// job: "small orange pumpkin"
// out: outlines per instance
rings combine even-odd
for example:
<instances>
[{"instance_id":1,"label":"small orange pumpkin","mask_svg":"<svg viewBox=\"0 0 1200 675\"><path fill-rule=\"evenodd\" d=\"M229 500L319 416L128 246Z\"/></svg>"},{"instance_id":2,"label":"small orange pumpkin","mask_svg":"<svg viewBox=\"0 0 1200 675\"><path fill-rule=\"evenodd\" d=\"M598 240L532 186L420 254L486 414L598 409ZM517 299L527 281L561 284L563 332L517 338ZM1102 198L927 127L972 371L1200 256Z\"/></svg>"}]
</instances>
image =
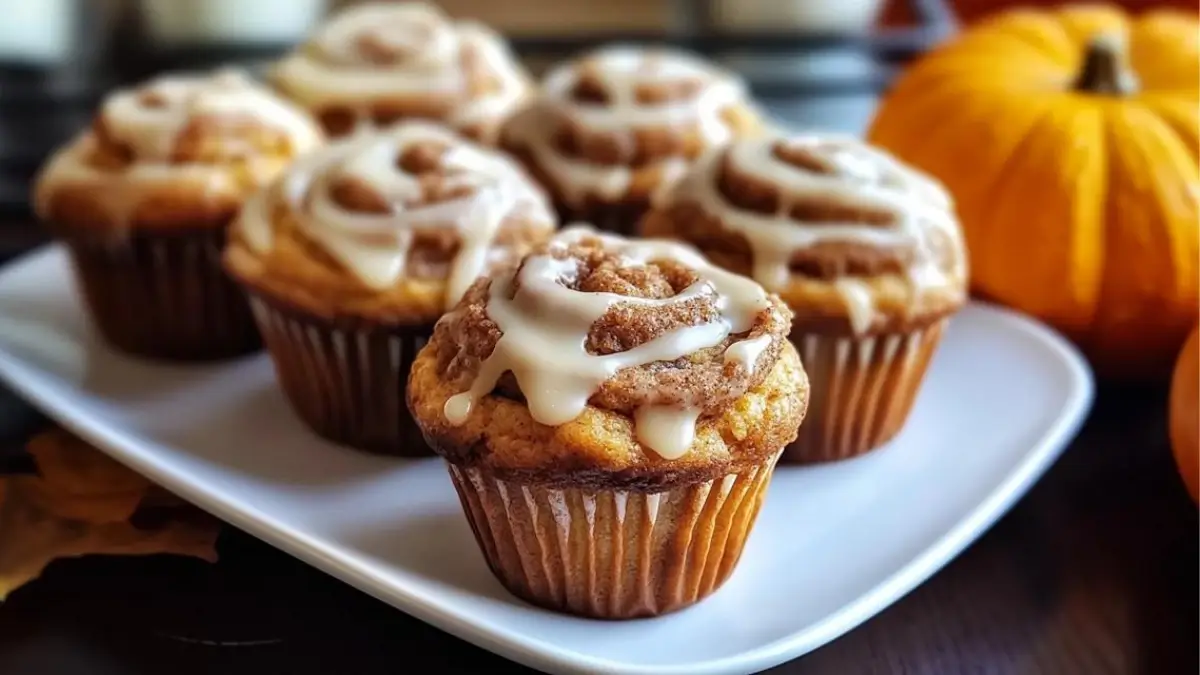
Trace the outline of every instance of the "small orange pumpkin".
<instances>
[{"instance_id":1,"label":"small orange pumpkin","mask_svg":"<svg viewBox=\"0 0 1200 675\"><path fill-rule=\"evenodd\" d=\"M914 64L884 100L869 132L870 140L943 180L955 197L968 244L975 294L1021 309L1056 326L1083 347L1101 376L1125 379L1165 378L1196 317L1200 294L1200 208L1200 163L1197 158L1200 129L1200 24L1195 15L1161 11L1131 17L1114 7L1008 11L982 22Z\"/></svg>"},{"instance_id":2,"label":"small orange pumpkin","mask_svg":"<svg viewBox=\"0 0 1200 675\"><path fill-rule=\"evenodd\" d=\"M1200 502L1200 326L1192 332L1179 356L1172 380L1169 403L1169 429L1172 448L1180 473L1193 499Z\"/></svg>"}]
</instances>

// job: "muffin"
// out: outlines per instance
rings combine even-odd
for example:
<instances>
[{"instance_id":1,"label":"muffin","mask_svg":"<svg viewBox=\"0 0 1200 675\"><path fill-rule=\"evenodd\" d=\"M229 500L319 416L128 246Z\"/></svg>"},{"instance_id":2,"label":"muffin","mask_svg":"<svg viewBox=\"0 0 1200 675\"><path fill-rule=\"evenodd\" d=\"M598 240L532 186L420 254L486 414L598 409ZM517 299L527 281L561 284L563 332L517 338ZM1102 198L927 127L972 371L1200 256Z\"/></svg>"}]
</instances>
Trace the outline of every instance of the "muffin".
<instances>
[{"instance_id":1,"label":"muffin","mask_svg":"<svg viewBox=\"0 0 1200 675\"><path fill-rule=\"evenodd\" d=\"M712 267L690 248L664 241L633 241L573 226L514 265L476 282L455 309L442 320L414 363L407 391L409 408L432 448L444 458L479 547L496 578L515 595L540 606L577 615L615 619L658 615L691 605L715 591L733 571L758 512L778 455L795 436L808 404L806 376L796 352L786 338L791 316L784 303L749 279Z\"/></svg>"},{"instance_id":2,"label":"muffin","mask_svg":"<svg viewBox=\"0 0 1200 675\"><path fill-rule=\"evenodd\" d=\"M205 360L231 357L256 350L261 344L244 296L225 276L219 263L227 226L249 194L271 181L288 163L322 143L321 131L308 115L258 86L236 71L163 77L110 95L102 104L91 127L54 155L35 180L35 209L50 231L67 247L87 309L102 338L115 347L132 355L173 360Z\"/></svg>"},{"instance_id":3,"label":"muffin","mask_svg":"<svg viewBox=\"0 0 1200 675\"><path fill-rule=\"evenodd\" d=\"M272 67L271 79L281 91L313 112L331 137L339 137L363 130L384 128L404 119L426 119L443 123L483 143L493 143L500 123L522 104L531 89L531 82L499 35L475 22L454 22L437 9L421 3L367 3L347 8L334 15L305 43Z\"/></svg>"},{"instance_id":4,"label":"muffin","mask_svg":"<svg viewBox=\"0 0 1200 675\"><path fill-rule=\"evenodd\" d=\"M233 227L224 258L228 271L247 292L282 388L298 415L319 434L338 443L365 450L398 455L429 454L404 408L403 390L413 358L447 307L454 305L477 276L508 259L515 259L550 236L557 224L545 197L514 161L432 123L408 121L383 132L337 141L300 161L248 204Z\"/></svg>"},{"instance_id":5,"label":"muffin","mask_svg":"<svg viewBox=\"0 0 1200 675\"><path fill-rule=\"evenodd\" d=\"M691 161L710 148L736 138L757 134L764 122L749 100L742 80L690 54L671 50L618 46L601 49L553 69L544 80L541 94L502 128L501 146L520 158L551 193L564 222L580 221L623 234L631 233L641 215L647 210L653 192L678 177Z\"/></svg>"},{"instance_id":6,"label":"muffin","mask_svg":"<svg viewBox=\"0 0 1200 675\"><path fill-rule=\"evenodd\" d=\"M689 241L722 268L750 275L784 300L795 314L791 334L810 378L813 397L808 419L797 439L785 452L782 461L804 463L852 457L885 443L902 428L948 319L966 300L967 268L961 233L950 197L938 183L879 150L851 139L810 135L772 136L737 142L704 156L683 179L660 195L640 226L644 235Z\"/></svg>"}]
</instances>

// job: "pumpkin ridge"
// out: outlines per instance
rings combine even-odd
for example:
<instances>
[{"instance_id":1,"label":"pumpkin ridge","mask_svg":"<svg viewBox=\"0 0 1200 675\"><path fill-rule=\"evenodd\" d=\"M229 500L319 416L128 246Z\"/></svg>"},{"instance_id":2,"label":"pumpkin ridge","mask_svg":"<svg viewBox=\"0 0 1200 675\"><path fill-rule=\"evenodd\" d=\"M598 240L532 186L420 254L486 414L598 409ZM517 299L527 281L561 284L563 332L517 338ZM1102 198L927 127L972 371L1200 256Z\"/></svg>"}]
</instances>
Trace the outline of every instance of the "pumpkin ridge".
<instances>
[{"instance_id":1,"label":"pumpkin ridge","mask_svg":"<svg viewBox=\"0 0 1200 675\"><path fill-rule=\"evenodd\" d=\"M1141 132L1133 137L1134 145L1144 159L1148 169L1159 167L1171 159L1178 160L1178 156L1170 156L1181 152L1186 159L1190 159L1191 154L1176 133L1173 127L1145 106L1126 108L1126 121L1128 126ZM1179 182L1186 188L1190 185L1194 189L1200 186L1200 169L1192 171L1190 176L1186 179L1181 178ZM1196 262L1197 250L1180 251L1181 255L1171 256L1173 260ZM1185 199L1190 198L1190 205L1195 216L1197 197L1195 192L1185 194ZM1158 200L1159 207L1165 207L1170 204L1164 200ZM1162 182L1157 181L1149 183L1156 188L1161 188ZM1176 291L1185 288L1188 284L1175 284ZM1167 237L1168 243L1175 244L1179 238ZM1169 217L1171 213L1161 213L1159 219ZM1187 274L1179 277L1186 282Z\"/></svg>"},{"instance_id":2,"label":"pumpkin ridge","mask_svg":"<svg viewBox=\"0 0 1200 675\"><path fill-rule=\"evenodd\" d=\"M918 80L913 83L920 92L920 99L913 98L913 103L900 114L874 118L868 133L868 139L872 141L877 132L889 138L888 149L902 156L908 156L914 144L926 145L930 139L907 131L925 126L925 120L931 119L955 97L955 88L947 86L944 79L937 87L926 87ZM911 96L908 83L901 82L886 96L885 101L894 96ZM928 166L917 166L923 170L929 170ZM940 125L935 129L943 130L946 125Z\"/></svg>"},{"instance_id":3,"label":"pumpkin ridge","mask_svg":"<svg viewBox=\"0 0 1200 675\"><path fill-rule=\"evenodd\" d=\"M1072 42L1061 25L1056 22L1048 22L1044 20L1044 13L1036 10L1019 9L1012 12L1001 14L980 23L977 27L984 30L975 30L968 34L961 44L973 46L975 51L993 51L994 45L986 45L986 40L1002 36L1012 39L1015 43L1010 47L1020 54L1020 46L1034 51L1046 58L1051 65L1062 66L1070 63L1068 47ZM1060 30L1047 32L1047 28L1052 27ZM1000 55L995 53L994 58L999 59Z\"/></svg>"},{"instance_id":4,"label":"pumpkin ridge","mask_svg":"<svg viewBox=\"0 0 1200 675\"><path fill-rule=\"evenodd\" d=\"M1185 19L1184 15L1171 13L1165 16L1155 12L1147 12L1131 27L1129 47L1129 60L1143 82L1143 90L1152 91L1182 90L1189 93L1191 100L1195 100L1196 84L1200 79L1200 42L1194 17ZM1173 49L1164 49L1164 43L1175 45Z\"/></svg>"},{"instance_id":5,"label":"pumpkin ridge","mask_svg":"<svg viewBox=\"0 0 1200 675\"><path fill-rule=\"evenodd\" d=\"M1085 5L1067 5L1057 12L1048 12L1064 30L1071 46L1076 69L1082 64L1079 58L1082 54L1082 49L1099 33L1112 33L1127 34L1130 29L1130 23L1123 12L1114 5Z\"/></svg>"},{"instance_id":6,"label":"pumpkin ridge","mask_svg":"<svg viewBox=\"0 0 1200 675\"><path fill-rule=\"evenodd\" d=\"M1057 189L1061 176L1048 183L1043 167L1054 162L1055 172L1076 181L1089 174L1073 170L1103 161L1104 147L1094 143L1076 146L1071 154L1063 148L1065 135L1080 124L1077 107L1063 104L1062 98L1052 100L1012 156L1017 159L1006 167L992 194L1025 196L1004 201L992 208L987 219L980 223L994 239L974 248L981 261L990 261L991 273L977 276L998 283L1003 292L995 294L1005 303L1052 322L1072 336L1081 336L1095 317L1106 244L1097 231L1085 231L1089 213L1097 217L1104 209L1097 189L1064 194ZM1026 200L1041 204L1042 208L1031 213ZM1107 177L1097 173L1093 181L1103 184ZM1036 240L1020 233L1039 232ZM1070 261L1056 266L1056 261Z\"/></svg>"},{"instance_id":7,"label":"pumpkin ridge","mask_svg":"<svg viewBox=\"0 0 1200 675\"><path fill-rule=\"evenodd\" d=\"M1150 167L1157 167L1169 162L1186 169L1193 156L1173 128L1162 119L1143 106L1128 109L1130 116L1135 114L1143 119L1131 120L1130 125L1136 127L1141 133L1136 136L1138 146ZM1194 308L1197 304L1197 283L1188 281L1194 278L1199 267L1200 249L1195 245L1190 246L1179 237L1170 236L1177 232L1187 232L1186 228L1166 230L1165 242L1172 252L1171 260L1180 264L1171 266L1176 273L1172 290L1176 292L1175 297L1185 297L1191 287L1191 299L1184 302ZM1183 190L1184 209L1191 207L1190 221L1195 223L1199 196L1196 191L1200 186L1200 166L1186 179L1179 179ZM1173 204L1156 193L1154 202L1164 211ZM1164 185L1163 181L1155 181L1150 184L1161 191ZM1163 221L1172 214L1164 212L1160 214ZM1178 153L1183 154L1183 161L1179 161ZM1199 237L1192 237L1194 244ZM1163 154L1167 157L1157 156Z\"/></svg>"},{"instance_id":8,"label":"pumpkin ridge","mask_svg":"<svg viewBox=\"0 0 1200 675\"><path fill-rule=\"evenodd\" d=\"M1073 176L1077 185L1085 179L1092 179L1097 183L1075 193L1068 191L1060 195L1075 222L1074 226L1060 232L1067 264L1063 266L1066 278L1060 283L1067 289L1054 303L1061 313L1062 321L1073 330L1090 325L1097 320L1103 295L1103 279L1108 266L1109 240L1101 227L1088 228L1106 212L1107 206L1105 197L1112 179L1108 162L1112 146L1106 136L1107 123L1100 107L1092 105L1076 106L1059 102L1056 112L1061 111L1064 119L1047 121L1054 134L1069 129L1071 136L1089 138L1090 142L1083 145L1088 151L1082 154L1071 145L1061 153L1059 172ZM1089 168L1098 166L1103 169L1091 172ZM1092 132L1083 135L1082 130Z\"/></svg>"},{"instance_id":9,"label":"pumpkin ridge","mask_svg":"<svg viewBox=\"0 0 1200 675\"><path fill-rule=\"evenodd\" d=\"M1102 241L1109 245L1117 243L1124 252L1122 232L1127 223L1122 222L1120 201L1126 193L1114 187L1122 177L1118 174L1120 168L1116 144L1122 140L1116 128L1120 118L1110 114L1106 119L1104 133L1100 138L1108 149L1107 158L1107 192L1104 197ZM1094 323L1102 328L1089 330L1086 340L1081 340L1081 346L1091 353L1104 352L1110 335L1105 335L1115 328L1121 330L1120 322L1112 319L1113 298L1120 292L1125 270L1117 266L1102 264L1108 261L1102 259L1098 266L1101 271L1099 301Z\"/></svg>"},{"instance_id":10,"label":"pumpkin ridge","mask_svg":"<svg viewBox=\"0 0 1200 675\"><path fill-rule=\"evenodd\" d=\"M1029 146L1034 142L1036 133L1043 123L1054 111L1049 99L1040 99L1043 110L1029 121L1024 131L1020 133L1020 139L1013 144L1002 165L992 167L994 174L987 189L980 191L980 198L986 200L987 195L1002 194L1001 187L1012 179L1021 158L1027 154ZM990 265L991 258L982 253L993 249L992 240L1001 241L1007 234L1007 228L1001 223L997 223L991 218L979 222L963 223L967 241L967 248L971 258L970 262L973 270ZM1022 303L1011 300L1011 294L1001 289L991 289L984 286L985 279L1007 278L1007 275L990 275L973 274L971 278L972 286L1004 303L1019 307ZM995 209L989 209L987 204L971 205L971 210L976 213L994 213Z\"/></svg>"},{"instance_id":11,"label":"pumpkin ridge","mask_svg":"<svg viewBox=\"0 0 1200 675\"><path fill-rule=\"evenodd\" d=\"M1142 97L1138 102L1141 109L1167 126L1194 162L1200 161L1200 116L1190 113L1196 109L1197 102L1190 103L1190 110L1184 109L1182 114L1171 104L1177 102L1151 98ZM1192 117L1188 121L1179 117Z\"/></svg>"},{"instance_id":12,"label":"pumpkin ridge","mask_svg":"<svg viewBox=\"0 0 1200 675\"><path fill-rule=\"evenodd\" d=\"M1125 265L1106 268L1102 281L1100 306L1090 348L1105 356L1127 355L1113 360L1128 369L1139 368L1146 375L1163 375L1169 372L1174 356L1195 319L1195 259L1198 253L1194 244L1189 256L1181 248L1178 233L1185 230L1177 226L1158 227L1158 223L1169 223L1172 219L1170 209L1164 209L1157 183L1147 183L1147 179L1168 158L1157 156L1171 151L1164 147L1154 148L1148 145L1153 129L1166 127L1147 111L1142 111L1144 119L1137 119L1135 107L1123 106L1107 115L1107 141L1114 151L1109 161L1110 186L1124 182L1124 187L1108 189L1105 207L1105 240L1128 258L1158 261L1153 265ZM1159 326L1152 334L1141 329L1144 322L1153 319ZM1180 306L1186 304L1192 307L1190 318L1180 318ZM1143 358L1133 360L1128 356L1135 349L1141 351ZM1193 207L1190 221L1194 232L1195 211ZM1145 204L1154 204L1156 208L1149 212ZM1139 180L1146 186L1137 189Z\"/></svg>"}]
</instances>

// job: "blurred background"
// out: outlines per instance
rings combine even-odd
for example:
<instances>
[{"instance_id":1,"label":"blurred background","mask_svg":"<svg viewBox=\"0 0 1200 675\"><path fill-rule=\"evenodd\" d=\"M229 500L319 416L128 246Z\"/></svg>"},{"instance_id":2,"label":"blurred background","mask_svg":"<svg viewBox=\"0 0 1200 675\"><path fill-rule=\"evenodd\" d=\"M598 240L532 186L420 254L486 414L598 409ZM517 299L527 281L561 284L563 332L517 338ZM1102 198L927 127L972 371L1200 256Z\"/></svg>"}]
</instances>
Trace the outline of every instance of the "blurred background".
<instances>
[{"instance_id":1,"label":"blurred background","mask_svg":"<svg viewBox=\"0 0 1200 675\"><path fill-rule=\"evenodd\" d=\"M769 111L787 125L857 133L864 129L876 101L901 66L963 25L1006 6L1053 3L1034 0L554 0L442 0L436 3L453 16L478 18L508 35L517 51L535 72L555 61L599 43L614 41L665 42L697 50L742 73ZM109 89L166 70L207 68L230 61L253 68L294 45L327 13L354 2L345 0L0 0L0 260L38 243L40 235L31 224L27 196L30 179L49 151L87 124L94 104ZM1122 4L1134 10L1171 5L1194 9L1196 0L1125 0Z\"/></svg>"}]
</instances>

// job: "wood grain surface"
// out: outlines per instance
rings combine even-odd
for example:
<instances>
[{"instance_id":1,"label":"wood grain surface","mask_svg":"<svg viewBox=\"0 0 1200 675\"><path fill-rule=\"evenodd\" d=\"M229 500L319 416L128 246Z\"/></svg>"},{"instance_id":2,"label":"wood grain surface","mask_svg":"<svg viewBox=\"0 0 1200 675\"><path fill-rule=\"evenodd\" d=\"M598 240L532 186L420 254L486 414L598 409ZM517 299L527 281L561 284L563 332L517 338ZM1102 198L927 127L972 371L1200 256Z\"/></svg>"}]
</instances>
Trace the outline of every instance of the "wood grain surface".
<instances>
[{"instance_id":1,"label":"wood grain surface","mask_svg":"<svg viewBox=\"0 0 1200 675\"><path fill-rule=\"evenodd\" d=\"M1166 443L1163 391L1102 389L1095 409L1083 432L1049 474L995 527L937 575L877 617L825 647L770 672L797 675L953 674L974 675L1188 675L1198 672L1200 520L1174 469ZM222 561L215 565L172 557L79 559L55 562L43 578L14 593L0 608L0 673L7 675L294 674L374 675L388 673L521 673L530 671L433 629L229 527L219 545ZM8 460L38 419L12 399L0 402L0 447L8 448Z\"/></svg>"}]
</instances>

